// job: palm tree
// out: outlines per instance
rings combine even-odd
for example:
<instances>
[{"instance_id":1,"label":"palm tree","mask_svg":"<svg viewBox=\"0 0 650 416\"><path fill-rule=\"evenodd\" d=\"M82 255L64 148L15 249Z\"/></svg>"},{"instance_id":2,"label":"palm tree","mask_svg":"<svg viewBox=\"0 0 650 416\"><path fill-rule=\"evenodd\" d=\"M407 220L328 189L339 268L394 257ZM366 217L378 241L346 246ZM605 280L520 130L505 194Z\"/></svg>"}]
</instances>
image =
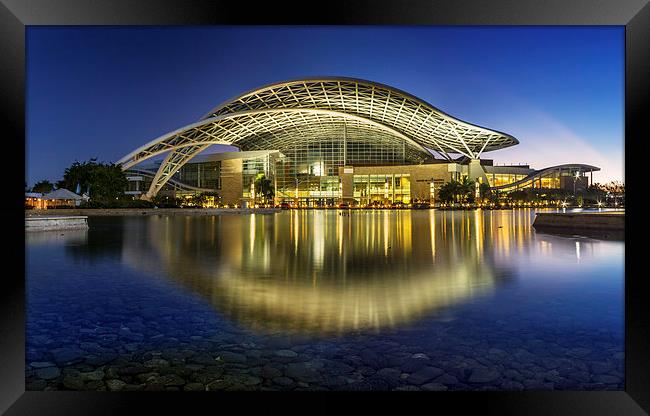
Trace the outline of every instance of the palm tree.
<instances>
[{"instance_id":1,"label":"palm tree","mask_svg":"<svg viewBox=\"0 0 650 416\"><path fill-rule=\"evenodd\" d=\"M481 183L479 187L479 195L483 203L486 199L490 199L491 195L490 186L486 183Z\"/></svg>"},{"instance_id":2,"label":"palm tree","mask_svg":"<svg viewBox=\"0 0 650 416\"><path fill-rule=\"evenodd\" d=\"M452 181L446 183L441 186L438 193L438 197L444 202L453 202L456 198L459 183L454 180L450 180Z\"/></svg>"},{"instance_id":3,"label":"palm tree","mask_svg":"<svg viewBox=\"0 0 650 416\"><path fill-rule=\"evenodd\" d=\"M266 177L264 173L259 173L256 177L254 182L255 198L256 201L258 195L262 196L263 202L266 203L274 197L274 191L272 181Z\"/></svg>"},{"instance_id":4,"label":"palm tree","mask_svg":"<svg viewBox=\"0 0 650 416\"><path fill-rule=\"evenodd\" d=\"M475 182L471 180L464 176L459 184L459 188L458 191L460 198L462 202L466 202L468 199L472 201L475 191Z\"/></svg>"}]
</instances>

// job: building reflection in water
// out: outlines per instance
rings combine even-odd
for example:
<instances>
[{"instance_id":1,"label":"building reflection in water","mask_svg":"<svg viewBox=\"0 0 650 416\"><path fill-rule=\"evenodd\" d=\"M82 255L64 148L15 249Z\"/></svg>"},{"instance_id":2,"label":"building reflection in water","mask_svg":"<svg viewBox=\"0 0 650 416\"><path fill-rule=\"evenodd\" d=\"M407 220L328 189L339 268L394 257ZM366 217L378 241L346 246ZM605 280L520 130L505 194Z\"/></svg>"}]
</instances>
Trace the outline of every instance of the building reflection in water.
<instances>
[{"instance_id":1,"label":"building reflection in water","mask_svg":"<svg viewBox=\"0 0 650 416\"><path fill-rule=\"evenodd\" d=\"M488 294L498 282L505 279L503 271L495 272L494 251L516 237L516 230L509 226L495 230L494 218L469 212L415 211L366 211L340 215L335 211L296 211L270 215L195 217L169 217L125 218L122 257L127 264L155 276L164 275L207 298L219 312L245 327L256 331L329 335L359 330L374 330L401 327L424 316L433 316L446 307L462 303L480 294Z\"/></svg>"},{"instance_id":2,"label":"building reflection in water","mask_svg":"<svg viewBox=\"0 0 650 416\"><path fill-rule=\"evenodd\" d=\"M495 281L492 264L484 262L479 249L482 245L483 231L472 236L467 225L455 228L464 235L457 237L464 245L442 243L444 251L436 253L436 242L442 238L436 234L435 215L413 217L415 213L381 211L362 213L348 217L335 215L331 212L295 211L290 215L211 218L212 226L207 228L203 218L194 218L191 226L169 218L151 218L147 226L147 239L129 235L125 247L124 256L131 258L130 264L141 266L147 258L149 268L156 269L163 265L169 276L211 299L218 310L243 323L256 329L326 333L368 328L378 329L402 324L491 288ZM180 246L178 235L194 235L192 241L182 237ZM463 216L460 220L464 225L469 219ZM413 220L418 227L414 231Z\"/></svg>"}]
</instances>

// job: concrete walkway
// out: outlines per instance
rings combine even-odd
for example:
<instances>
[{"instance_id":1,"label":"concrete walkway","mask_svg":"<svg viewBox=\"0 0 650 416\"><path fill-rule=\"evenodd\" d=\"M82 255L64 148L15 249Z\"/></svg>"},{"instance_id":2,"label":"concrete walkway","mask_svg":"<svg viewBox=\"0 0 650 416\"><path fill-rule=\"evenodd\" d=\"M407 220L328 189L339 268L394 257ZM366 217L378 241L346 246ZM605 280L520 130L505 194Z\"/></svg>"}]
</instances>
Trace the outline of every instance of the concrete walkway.
<instances>
[{"instance_id":1,"label":"concrete walkway","mask_svg":"<svg viewBox=\"0 0 650 416\"><path fill-rule=\"evenodd\" d=\"M150 209L152 208L136 209L126 208L128 209L68 209L46 210L31 210L25 211L26 218L32 217L55 216L61 217L64 216L137 216L159 215L180 216L226 215L233 214L237 215L246 214L270 214L282 211L278 208L218 208L208 209L168 208Z\"/></svg>"},{"instance_id":2,"label":"concrete walkway","mask_svg":"<svg viewBox=\"0 0 650 416\"><path fill-rule=\"evenodd\" d=\"M533 226L536 228L540 227L549 228L562 228L623 231L625 227L625 213L620 211L615 211L611 212L588 212L566 213L536 213L536 217Z\"/></svg>"}]
</instances>

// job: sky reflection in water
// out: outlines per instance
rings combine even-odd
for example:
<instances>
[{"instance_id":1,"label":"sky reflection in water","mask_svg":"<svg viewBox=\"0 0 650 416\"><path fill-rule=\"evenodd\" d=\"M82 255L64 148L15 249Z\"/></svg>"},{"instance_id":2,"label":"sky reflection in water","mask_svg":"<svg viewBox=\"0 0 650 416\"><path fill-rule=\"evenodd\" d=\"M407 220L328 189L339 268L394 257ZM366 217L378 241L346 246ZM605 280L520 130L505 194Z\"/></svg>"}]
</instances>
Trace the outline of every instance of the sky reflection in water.
<instances>
[{"instance_id":1,"label":"sky reflection in water","mask_svg":"<svg viewBox=\"0 0 650 416\"><path fill-rule=\"evenodd\" d=\"M509 211L361 211L342 216L338 211L295 211L272 215L193 217L155 216L151 217L91 218L91 231L68 233L67 253L77 259L115 253L126 266L146 275L163 276L208 300L218 312L239 324L256 331L295 332L326 336L354 330L379 330L403 326L424 317L434 317L446 308L468 302L478 296L489 296L501 286L512 284L532 288L539 286L545 290L560 286L582 283L587 275L592 289L602 285L621 291L623 243L582 238L569 238L535 233L531 226L533 210ZM27 237L30 244L48 236L32 235ZM612 274L602 273L602 266L613 266Z\"/></svg>"},{"instance_id":2,"label":"sky reflection in water","mask_svg":"<svg viewBox=\"0 0 650 416\"><path fill-rule=\"evenodd\" d=\"M89 231L26 233L27 274L26 377L27 389L109 389L108 371L118 371L118 384L134 389L169 389L169 383L199 381L191 388L227 389L264 388L277 389L392 389L619 390L623 389L624 305L624 242L537 233L531 226L535 211L527 209L512 211L472 211L402 210L352 211L348 217L335 210L286 211L269 215L91 217ZM104 372L104 381L69 381L94 369ZM149 371L161 363L155 374L125 375L119 371ZM169 375L170 370L184 376L182 381Z\"/></svg>"}]
</instances>

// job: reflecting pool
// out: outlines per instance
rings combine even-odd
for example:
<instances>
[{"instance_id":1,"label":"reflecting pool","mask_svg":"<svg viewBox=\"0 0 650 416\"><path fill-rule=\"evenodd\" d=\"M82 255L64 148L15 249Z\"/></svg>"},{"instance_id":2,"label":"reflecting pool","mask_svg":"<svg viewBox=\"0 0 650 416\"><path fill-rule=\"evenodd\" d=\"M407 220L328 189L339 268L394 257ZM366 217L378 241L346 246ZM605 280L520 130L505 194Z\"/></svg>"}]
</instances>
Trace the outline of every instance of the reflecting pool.
<instances>
[{"instance_id":1,"label":"reflecting pool","mask_svg":"<svg viewBox=\"0 0 650 416\"><path fill-rule=\"evenodd\" d=\"M26 233L27 347L27 390L441 390L622 390L624 347L624 242L537 233L532 227L534 209L484 211L396 210L341 211L331 210L294 210L271 214L198 216L89 217L90 230Z\"/></svg>"}]
</instances>

